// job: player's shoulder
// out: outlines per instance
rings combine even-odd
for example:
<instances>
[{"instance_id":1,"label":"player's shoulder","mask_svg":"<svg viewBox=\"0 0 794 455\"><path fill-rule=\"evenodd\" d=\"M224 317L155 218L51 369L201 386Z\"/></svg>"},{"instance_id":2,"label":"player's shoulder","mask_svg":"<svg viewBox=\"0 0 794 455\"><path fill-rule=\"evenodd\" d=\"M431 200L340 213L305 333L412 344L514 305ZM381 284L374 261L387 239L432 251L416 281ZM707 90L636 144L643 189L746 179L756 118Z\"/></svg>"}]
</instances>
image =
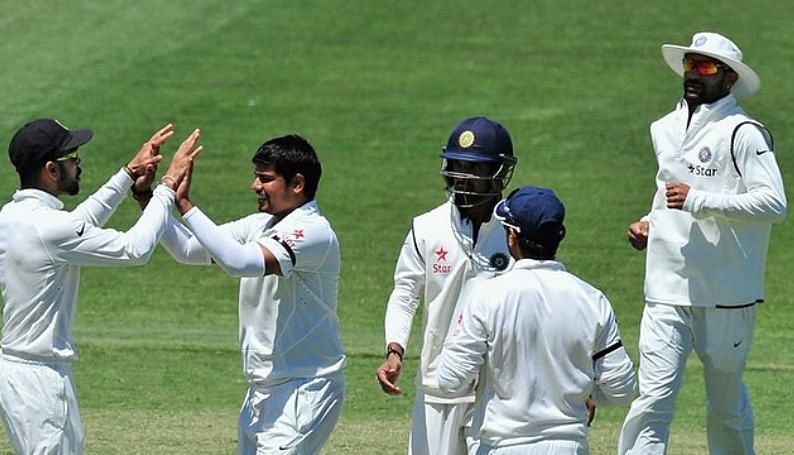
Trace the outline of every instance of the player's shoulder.
<instances>
[{"instance_id":1,"label":"player's shoulder","mask_svg":"<svg viewBox=\"0 0 794 455\"><path fill-rule=\"evenodd\" d=\"M590 310L605 317L614 311L612 307L611 303L605 293L593 284L574 274L566 272L571 278L572 286L575 286L582 298L582 300Z\"/></svg>"},{"instance_id":2,"label":"player's shoulder","mask_svg":"<svg viewBox=\"0 0 794 455\"><path fill-rule=\"evenodd\" d=\"M435 231L450 226L453 205L448 201L428 211L422 213L414 217L412 221L412 226L416 232L418 230L424 233L431 231Z\"/></svg>"},{"instance_id":3,"label":"player's shoulder","mask_svg":"<svg viewBox=\"0 0 794 455\"><path fill-rule=\"evenodd\" d=\"M83 218L77 215L67 211L47 208L39 208L33 215L34 217L31 224L35 226L35 229L45 243L57 242L77 236L78 237L82 236L89 222Z\"/></svg>"},{"instance_id":4,"label":"player's shoulder","mask_svg":"<svg viewBox=\"0 0 794 455\"><path fill-rule=\"evenodd\" d=\"M262 212L257 212L244 217L237 220L235 222L243 224L258 225L264 226L274 217L269 214Z\"/></svg>"},{"instance_id":5,"label":"player's shoulder","mask_svg":"<svg viewBox=\"0 0 794 455\"><path fill-rule=\"evenodd\" d=\"M298 242L306 242L310 243L325 242L337 243L337 237L335 232L329 221L319 210L316 206L308 207L300 209L301 211L286 217L277 223L274 228L282 238L291 238Z\"/></svg>"}]
</instances>

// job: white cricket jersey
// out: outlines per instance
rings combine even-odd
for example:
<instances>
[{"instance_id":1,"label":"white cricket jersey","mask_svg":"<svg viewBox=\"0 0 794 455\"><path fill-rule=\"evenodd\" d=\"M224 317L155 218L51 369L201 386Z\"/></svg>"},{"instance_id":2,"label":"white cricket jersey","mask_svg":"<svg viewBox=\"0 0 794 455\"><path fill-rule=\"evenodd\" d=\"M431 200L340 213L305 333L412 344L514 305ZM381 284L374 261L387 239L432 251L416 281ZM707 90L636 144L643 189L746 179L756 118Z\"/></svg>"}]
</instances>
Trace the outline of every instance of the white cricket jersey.
<instances>
[{"instance_id":1,"label":"white cricket jersey","mask_svg":"<svg viewBox=\"0 0 794 455\"><path fill-rule=\"evenodd\" d=\"M598 404L623 404L632 400L635 380L632 363L623 348L616 319L610 303L600 291L568 272L560 262L522 259L508 273L486 280L479 280L466 297L460 322L447 340L439 362L437 376L439 385L448 391L465 390L479 377L474 429L480 427L479 439L490 446L498 447L552 440L586 441L587 427L586 399L592 394Z\"/></svg>"},{"instance_id":2,"label":"white cricket jersey","mask_svg":"<svg viewBox=\"0 0 794 455\"><path fill-rule=\"evenodd\" d=\"M266 275L241 279L239 295L239 334L243 367L249 382L265 387L282 383L295 378L308 378L328 375L342 369L346 361L339 334L339 319L337 314L338 286L340 271L340 249L336 235L315 201L310 201L294 210L278 222L270 214L258 213L222 225L221 229L241 244L258 243L268 249L278 260L282 275ZM210 257L197 238L185 228L173 221L163 240L164 245L179 262L198 264L209 264Z\"/></svg>"},{"instance_id":3,"label":"white cricket jersey","mask_svg":"<svg viewBox=\"0 0 794 455\"><path fill-rule=\"evenodd\" d=\"M647 302L708 307L741 305L763 300L765 265L772 222L780 221L786 216L787 204L781 176L772 147L759 127L749 124L736 128L741 122L752 121L737 104L732 94L714 103L698 106L687 127L688 107L684 100L680 101L676 109L651 125L651 136L659 167L656 177L657 188L649 218L650 226L646 260L645 294ZM691 187L682 211L666 208L665 183L670 181L683 182ZM731 154L731 141L735 134L734 146Z\"/></svg>"},{"instance_id":4,"label":"white cricket jersey","mask_svg":"<svg viewBox=\"0 0 794 455\"><path fill-rule=\"evenodd\" d=\"M174 202L174 192L161 184L155 189L154 196L135 225L127 232L101 228L124 198L133 181L122 169L96 192L71 212L64 211L62 202L55 195L36 189L20 189L0 212L0 282L5 303L3 317L2 352L12 355L70 360L76 357L76 348L72 336L81 266L130 266L145 263L154 250L165 227Z\"/></svg>"},{"instance_id":5,"label":"white cricket jersey","mask_svg":"<svg viewBox=\"0 0 794 455\"><path fill-rule=\"evenodd\" d=\"M385 319L385 332L386 344L395 342L407 348L413 318L419 303L419 296L423 296L422 350L416 386L424 392L425 401L443 403L473 401L473 390L450 393L441 391L436 384L435 371L444 341L459 314L459 297L467 281L476 276L489 276L509 268L512 262L507 246L504 229L499 221L492 218L480 226L476 244L473 239L473 228L470 220L462 218L457 207L449 200L436 208L415 218L401 249L394 275L394 289L389 299Z\"/></svg>"}]
</instances>

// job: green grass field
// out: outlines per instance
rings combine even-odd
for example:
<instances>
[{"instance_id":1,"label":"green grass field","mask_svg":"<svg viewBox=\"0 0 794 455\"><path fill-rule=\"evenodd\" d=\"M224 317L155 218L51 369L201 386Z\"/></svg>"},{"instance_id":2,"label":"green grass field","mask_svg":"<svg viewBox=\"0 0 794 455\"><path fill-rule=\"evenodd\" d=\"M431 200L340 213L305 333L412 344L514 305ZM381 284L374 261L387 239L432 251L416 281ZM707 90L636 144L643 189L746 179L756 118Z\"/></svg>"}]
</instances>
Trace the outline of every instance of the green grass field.
<instances>
[{"instance_id":1,"label":"green grass field","mask_svg":"<svg viewBox=\"0 0 794 455\"><path fill-rule=\"evenodd\" d=\"M648 123L673 108L682 84L663 62L658 47L664 42L687 43L695 30L718 30L738 42L763 81L762 91L742 104L775 133L779 163L792 195L794 137L789 124L794 102L789 74L794 48L789 4L772 0L748 3L698 0L655 2L562 0L557 2L439 1L427 2L199 0L191 1L5 1L0 24L0 95L5 113L0 118L0 142L7 144L14 131L29 119L54 116L73 127L92 127L96 137L83 151L83 195L66 200L70 208L121 167L149 135L163 124L174 122L180 138L201 127L206 151L197 164L192 197L217 222L237 218L255 211L256 199L249 190L251 153L267 138L295 131L311 139L326 168L317 200L339 233L343 257L340 303L343 339L349 359L345 413L325 452L329 454L405 454L418 346L410 345L403 397L385 397L373 377L382 357L383 316L396 256L412 217L444 200L438 153L456 122L481 113L502 121L510 131L520 160L511 187L531 183L554 188L568 207L568 235L559 256L569 269L603 289L616 307L626 344L635 359L641 306L644 256L629 249L625 228L649 208L655 164L647 132ZM83 269L76 337L82 357L74 364L90 454L230 454L236 451L236 415L245 391L237 342L237 282L217 269L178 266L160 248L148 266L131 269ZM794 398L794 285L788 265L794 261L794 224L788 222L774 228L767 273L767 303L759 307L756 334L746 374L754 406L758 454L790 453L794 440L789 402ZM671 454L706 454L703 384L699 362L692 357L673 428ZM601 409L591 433L592 454L613 454L625 408ZM16 176L7 160L0 168L0 195L7 200L17 185ZM132 199L115 214L110 226L126 230L138 213ZM10 453L6 440L0 437L0 453Z\"/></svg>"}]
</instances>

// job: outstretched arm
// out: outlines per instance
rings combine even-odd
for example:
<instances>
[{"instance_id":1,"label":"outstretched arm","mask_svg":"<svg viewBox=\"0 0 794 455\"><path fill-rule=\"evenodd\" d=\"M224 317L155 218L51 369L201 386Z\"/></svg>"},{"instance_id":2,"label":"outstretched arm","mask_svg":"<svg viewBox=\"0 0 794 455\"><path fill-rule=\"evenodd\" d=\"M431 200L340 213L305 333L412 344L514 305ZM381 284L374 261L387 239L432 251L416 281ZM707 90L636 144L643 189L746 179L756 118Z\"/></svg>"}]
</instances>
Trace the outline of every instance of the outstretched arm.
<instances>
[{"instance_id":1,"label":"outstretched arm","mask_svg":"<svg viewBox=\"0 0 794 455\"><path fill-rule=\"evenodd\" d=\"M162 159L159 153L159 149L173 134L173 126L168 124L155 133L140 149L130 162L120 171L116 174L102 187L74 209L72 213L94 226L101 227L106 223L123 200L127 190L136 178L142 175L149 169L153 170ZM147 201L152 195L150 183L147 189Z\"/></svg>"}]
</instances>

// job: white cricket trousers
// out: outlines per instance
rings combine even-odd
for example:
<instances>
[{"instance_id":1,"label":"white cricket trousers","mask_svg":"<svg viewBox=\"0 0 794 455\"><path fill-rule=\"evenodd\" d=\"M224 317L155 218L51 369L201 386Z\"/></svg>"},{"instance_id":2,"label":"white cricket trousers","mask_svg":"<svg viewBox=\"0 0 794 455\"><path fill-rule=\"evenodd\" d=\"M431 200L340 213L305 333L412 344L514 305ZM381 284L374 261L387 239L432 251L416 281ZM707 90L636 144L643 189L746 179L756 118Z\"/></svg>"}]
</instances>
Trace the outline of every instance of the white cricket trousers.
<instances>
[{"instance_id":1,"label":"white cricket trousers","mask_svg":"<svg viewBox=\"0 0 794 455\"><path fill-rule=\"evenodd\" d=\"M525 444L500 447L493 447L481 442L476 455L548 455L552 454L557 455L589 455L589 448L587 442L567 441L559 441L551 440L549 441L542 441L530 444Z\"/></svg>"},{"instance_id":2,"label":"white cricket trousers","mask_svg":"<svg viewBox=\"0 0 794 455\"><path fill-rule=\"evenodd\" d=\"M446 404L425 402L425 396L421 391L417 391L414 402L408 450L408 455L457 455L476 454L478 443L471 434L471 430L474 408L474 403L456 403Z\"/></svg>"},{"instance_id":3,"label":"white cricket trousers","mask_svg":"<svg viewBox=\"0 0 794 455\"><path fill-rule=\"evenodd\" d=\"M640 339L639 396L633 401L622 428L618 450L619 454L649 455L666 453L670 427L674 414L676 399L683 380L688 355L694 349L703 364L707 406L707 436L710 453L714 455L731 454L753 454L754 424L748 393L742 377L753 334L756 306L734 309L690 307L647 303L641 321Z\"/></svg>"},{"instance_id":4,"label":"white cricket trousers","mask_svg":"<svg viewBox=\"0 0 794 455\"><path fill-rule=\"evenodd\" d=\"M345 388L344 372L340 371L327 376L296 379L271 387L266 388L250 385L239 415L238 454L243 455L310 455L319 453L338 421L342 411Z\"/></svg>"},{"instance_id":5,"label":"white cricket trousers","mask_svg":"<svg viewBox=\"0 0 794 455\"><path fill-rule=\"evenodd\" d=\"M44 358L20 357L4 353L0 357L0 411L8 437L17 454L50 454L65 455L80 454L84 453L85 435L80 416L76 396L75 383L70 362L49 360Z\"/></svg>"}]
</instances>

